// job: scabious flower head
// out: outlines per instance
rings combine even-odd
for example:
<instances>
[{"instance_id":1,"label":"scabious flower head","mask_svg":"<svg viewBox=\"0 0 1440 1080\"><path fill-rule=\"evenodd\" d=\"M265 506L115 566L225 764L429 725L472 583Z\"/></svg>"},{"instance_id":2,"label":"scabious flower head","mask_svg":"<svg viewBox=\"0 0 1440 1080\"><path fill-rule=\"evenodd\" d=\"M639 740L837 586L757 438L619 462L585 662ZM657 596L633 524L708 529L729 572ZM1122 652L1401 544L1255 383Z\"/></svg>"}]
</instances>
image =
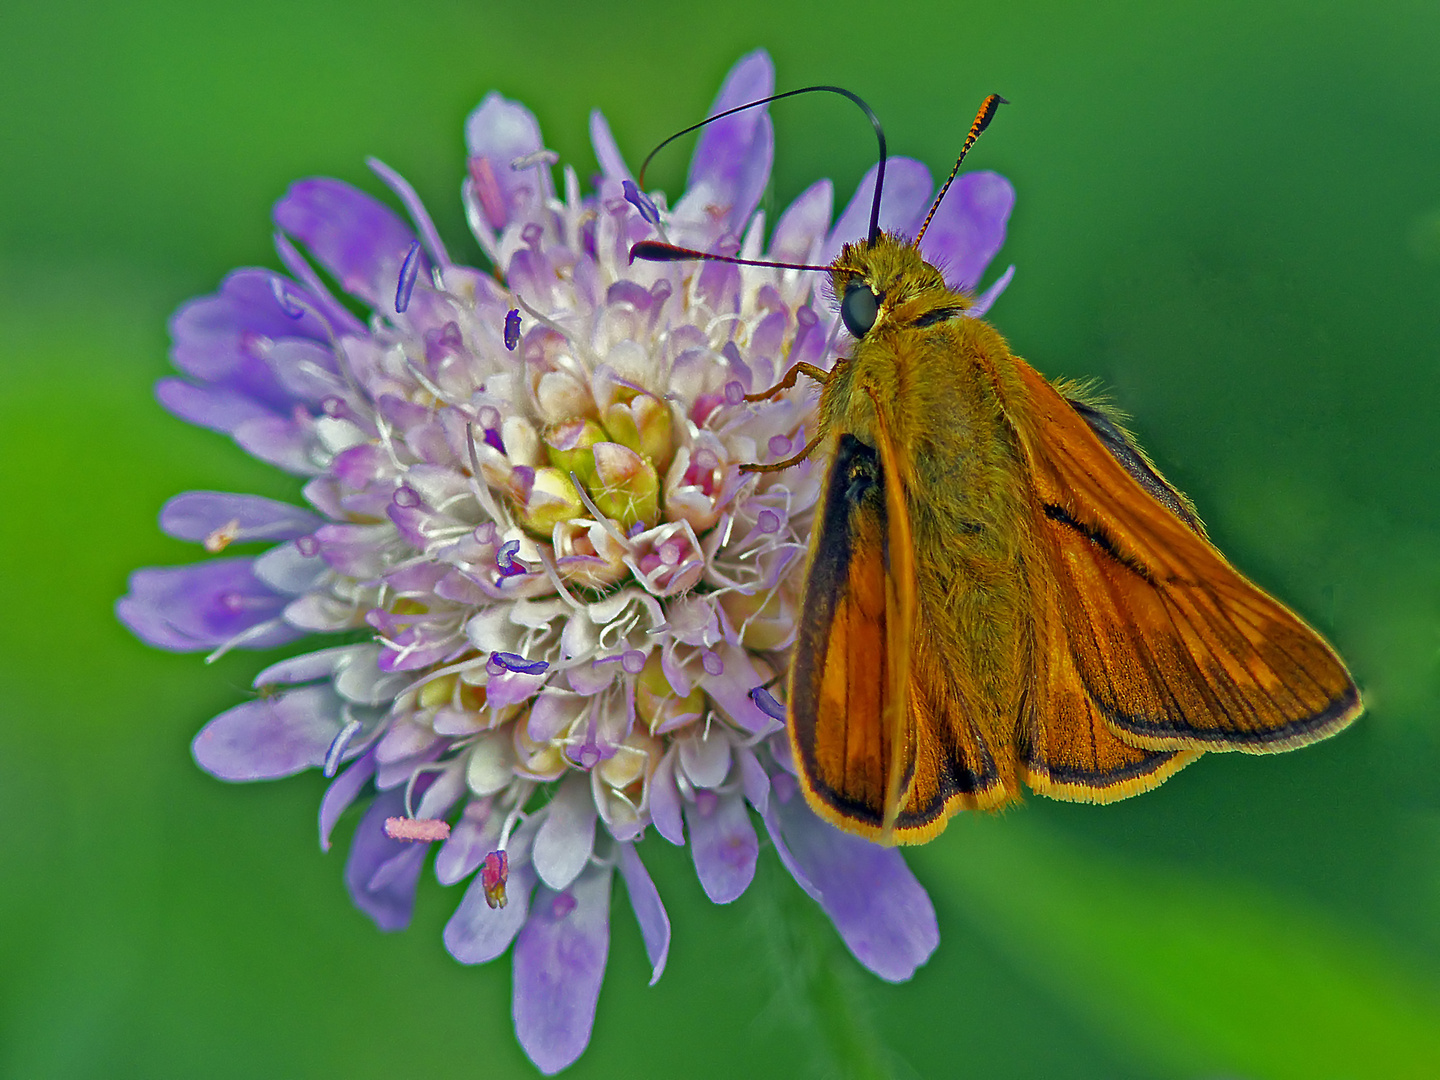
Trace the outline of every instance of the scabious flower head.
<instances>
[{"instance_id":1,"label":"scabious flower head","mask_svg":"<svg viewBox=\"0 0 1440 1080\"><path fill-rule=\"evenodd\" d=\"M228 433L251 454L303 477L309 510L249 495L189 491L164 506L161 527L218 555L233 542L276 541L265 554L136 572L117 612L146 641L175 651L268 648L320 633L342 642L278 662L255 677L263 694L212 719L193 743L198 764L223 780L271 779L318 767L333 779L318 811L322 849L345 808L366 796L344 874L353 901L386 931L406 927L429 845L441 883L470 882L443 936L461 963L485 963L513 946L514 1018L521 1046L547 1074L573 1063L588 1043L605 964L612 877L623 878L657 980L669 953L670 919L639 855L648 831L690 848L703 891L717 904L739 899L756 872L759 822L796 882L822 906L855 956L883 979L906 980L939 942L933 907L898 853L836 830L813 815L798 792L779 705L762 688L785 671L796 628L803 557L824 462L754 478L739 466L791 455L815 423L814 396L801 387L760 405L743 402L800 360L827 367L847 343L815 273L708 263L630 264L629 247L642 238L783 261L826 262L867 226L874 170L832 226L832 185L820 180L797 198L768 233L758 205L770 174L774 131L763 107L740 113L704 129L680 200L640 191L598 111L590 128L601 171L589 195L568 166L557 189L537 123L525 108L492 92L468 118L464 209L493 274L454 263L411 188L384 164L370 162L410 217L335 179L299 181L275 207L277 249L289 275L242 269L173 317L174 361L184 375L160 383L160 402L186 420ZM1014 194L1003 177L978 172L961 177L926 234L926 253L956 284L972 289L1001 242ZM925 212L932 181L918 161L891 161L881 224L912 233ZM758 51L735 66L715 103L716 112L773 93L772 63ZM321 272L372 313L363 321L331 292ZM1008 282L1008 273L977 300L978 315Z\"/></svg>"}]
</instances>

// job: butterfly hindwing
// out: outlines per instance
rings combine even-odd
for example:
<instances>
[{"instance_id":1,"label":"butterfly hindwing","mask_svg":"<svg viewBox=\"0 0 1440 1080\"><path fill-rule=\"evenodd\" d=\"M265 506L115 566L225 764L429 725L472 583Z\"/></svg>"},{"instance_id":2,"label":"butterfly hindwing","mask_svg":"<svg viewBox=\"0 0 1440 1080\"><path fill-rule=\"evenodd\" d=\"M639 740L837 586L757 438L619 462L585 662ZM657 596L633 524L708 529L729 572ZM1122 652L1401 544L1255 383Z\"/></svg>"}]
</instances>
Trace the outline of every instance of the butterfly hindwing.
<instances>
[{"instance_id":1,"label":"butterfly hindwing","mask_svg":"<svg viewBox=\"0 0 1440 1080\"><path fill-rule=\"evenodd\" d=\"M1189 748L1262 752L1288 749L1338 731L1360 712L1359 694L1337 655L1304 621L1236 572L1198 530L1132 476L1084 417L1033 369L1018 359L1015 364L1031 400L1019 430L1034 488L1037 539L1049 572L1054 604L1081 682L1107 723L1129 744L1159 751Z\"/></svg>"}]
</instances>

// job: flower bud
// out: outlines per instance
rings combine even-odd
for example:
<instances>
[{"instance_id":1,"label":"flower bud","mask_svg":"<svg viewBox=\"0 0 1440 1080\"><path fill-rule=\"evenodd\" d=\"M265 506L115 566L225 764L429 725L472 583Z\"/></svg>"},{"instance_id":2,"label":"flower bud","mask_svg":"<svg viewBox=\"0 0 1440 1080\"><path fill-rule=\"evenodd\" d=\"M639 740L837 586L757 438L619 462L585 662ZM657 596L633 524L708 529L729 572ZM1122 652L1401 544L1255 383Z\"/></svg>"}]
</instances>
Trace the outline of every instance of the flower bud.
<instances>
[{"instance_id":1,"label":"flower bud","mask_svg":"<svg viewBox=\"0 0 1440 1080\"><path fill-rule=\"evenodd\" d=\"M615 401L603 413L604 428L611 440L626 446L648 458L659 471L668 466L672 451L672 426L670 408L651 394L637 394L628 401Z\"/></svg>"},{"instance_id":2,"label":"flower bud","mask_svg":"<svg viewBox=\"0 0 1440 1080\"><path fill-rule=\"evenodd\" d=\"M584 419L568 421L550 426L545 433L546 453L551 464L567 475L574 473L586 487L593 487L596 479L594 458L591 448L606 438L606 430L593 420Z\"/></svg>"},{"instance_id":3,"label":"flower bud","mask_svg":"<svg viewBox=\"0 0 1440 1080\"><path fill-rule=\"evenodd\" d=\"M637 716L652 732L659 733L677 728L701 716L705 707L704 692L697 687L684 697L677 695L663 672L660 651L654 650L650 655L635 683L635 707Z\"/></svg>"},{"instance_id":4,"label":"flower bud","mask_svg":"<svg viewBox=\"0 0 1440 1080\"><path fill-rule=\"evenodd\" d=\"M535 469L533 483L523 506L517 507L519 523L530 533L542 539L549 539L557 523L585 515L585 508L568 474L552 466Z\"/></svg>"},{"instance_id":5,"label":"flower bud","mask_svg":"<svg viewBox=\"0 0 1440 1080\"><path fill-rule=\"evenodd\" d=\"M649 525L659 514L659 479L654 465L629 448L613 442L600 442L592 448L597 484L592 490L596 506L627 532L637 521Z\"/></svg>"},{"instance_id":6,"label":"flower bud","mask_svg":"<svg viewBox=\"0 0 1440 1080\"><path fill-rule=\"evenodd\" d=\"M750 650L763 651L784 649L793 642L798 621L797 607L794 600L784 588L747 594L736 591L725 592L718 603L740 635L743 647Z\"/></svg>"}]
</instances>

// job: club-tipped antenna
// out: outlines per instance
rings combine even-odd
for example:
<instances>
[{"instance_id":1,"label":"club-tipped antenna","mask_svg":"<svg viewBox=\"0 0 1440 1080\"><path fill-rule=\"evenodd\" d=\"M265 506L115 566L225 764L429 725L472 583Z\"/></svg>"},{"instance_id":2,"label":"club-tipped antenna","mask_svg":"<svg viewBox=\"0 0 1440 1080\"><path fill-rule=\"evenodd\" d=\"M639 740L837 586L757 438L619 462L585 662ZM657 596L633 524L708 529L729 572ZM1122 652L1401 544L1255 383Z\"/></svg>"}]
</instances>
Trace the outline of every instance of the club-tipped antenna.
<instances>
[{"instance_id":1,"label":"club-tipped antenna","mask_svg":"<svg viewBox=\"0 0 1440 1080\"><path fill-rule=\"evenodd\" d=\"M934 200L913 243L918 246L935 213L958 173L961 164L981 133L985 130L1000 105L1010 103L1005 99L994 93L985 98L972 125L950 174Z\"/></svg>"},{"instance_id":2,"label":"club-tipped antenna","mask_svg":"<svg viewBox=\"0 0 1440 1080\"><path fill-rule=\"evenodd\" d=\"M868 238L872 244L880 237L879 214L887 157L886 141L881 123L876 115L864 100L846 88L829 85L815 85L776 94L723 111L673 134L656 146L644 159L637 179L642 192L645 172L655 155L674 140L727 116L789 97L814 92L828 92L838 94L850 100L864 112L875 130L878 147L877 171ZM818 269L810 266L788 266L784 264L763 263L759 264L805 269ZM752 265L736 259L717 259L713 256L705 255L713 261L739 262L743 265ZM971 143L978 133L972 129ZM672 259L677 260L686 256L675 255ZM650 258L642 253L641 258ZM632 258L636 257L632 248Z\"/></svg>"}]
</instances>

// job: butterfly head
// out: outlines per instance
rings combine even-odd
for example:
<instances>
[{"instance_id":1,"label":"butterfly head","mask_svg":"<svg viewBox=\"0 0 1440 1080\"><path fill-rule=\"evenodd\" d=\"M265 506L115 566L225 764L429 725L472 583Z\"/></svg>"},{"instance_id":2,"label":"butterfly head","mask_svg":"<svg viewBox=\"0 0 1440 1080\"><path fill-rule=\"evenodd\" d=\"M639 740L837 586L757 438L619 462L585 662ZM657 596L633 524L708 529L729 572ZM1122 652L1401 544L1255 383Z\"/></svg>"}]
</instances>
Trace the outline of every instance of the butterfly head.
<instances>
[{"instance_id":1,"label":"butterfly head","mask_svg":"<svg viewBox=\"0 0 1440 1080\"><path fill-rule=\"evenodd\" d=\"M884 232L873 241L861 241L845 245L831 269L832 284L844 325L858 341L891 327L922 327L962 313L971 303L967 297L949 288L938 268L925 261L913 241Z\"/></svg>"}]
</instances>

